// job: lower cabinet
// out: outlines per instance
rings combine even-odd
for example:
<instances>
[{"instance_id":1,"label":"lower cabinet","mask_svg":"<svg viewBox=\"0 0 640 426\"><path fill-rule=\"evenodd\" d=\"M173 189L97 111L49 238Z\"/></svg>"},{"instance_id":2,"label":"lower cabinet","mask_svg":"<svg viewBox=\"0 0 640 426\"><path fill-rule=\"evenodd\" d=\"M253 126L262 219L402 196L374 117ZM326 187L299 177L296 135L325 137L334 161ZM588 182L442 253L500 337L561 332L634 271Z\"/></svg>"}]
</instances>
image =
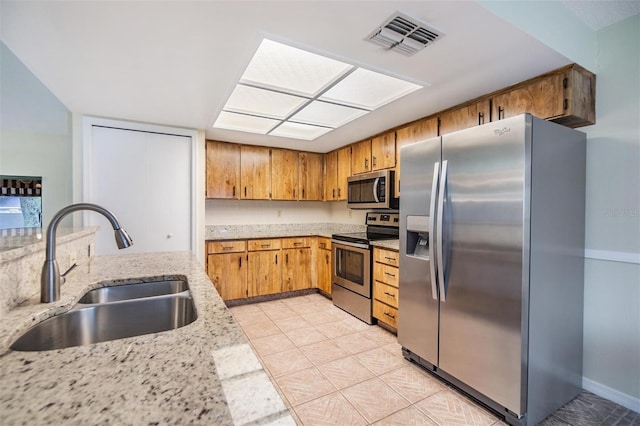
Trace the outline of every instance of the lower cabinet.
<instances>
[{"instance_id":1,"label":"lower cabinet","mask_svg":"<svg viewBox=\"0 0 640 426\"><path fill-rule=\"evenodd\" d=\"M373 316L383 323L397 330L398 321L399 277L399 253L396 251L374 247L373 283Z\"/></svg>"},{"instance_id":2,"label":"lower cabinet","mask_svg":"<svg viewBox=\"0 0 640 426\"><path fill-rule=\"evenodd\" d=\"M208 254L207 259L207 271L210 278L223 300L231 300L247 297L247 281L246 252L246 241L222 241L220 242L209 242L207 245Z\"/></svg>"},{"instance_id":3,"label":"lower cabinet","mask_svg":"<svg viewBox=\"0 0 640 426\"><path fill-rule=\"evenodd\" d=\"M299 238L288 238L282 239L282 253L284 260L282 267L282 291L284 292L312 288L311 265L311 238L305 237Z\"/></svg>"},{"instance_id":4,"label":"lower cabinet","mask_svg":"<svg viewBox=\"0 0 640 426\"><path fill-rule=\"evenodd\" d=\"M248 240L248 253L247 257L248 261L247 283L248 291L247 296L252 297L277 293L281 292L281 260L280 239L269 239L267 240Z\"/></svg>"},{"instance_id":5,"label":"lower cabinet","mask_svg":"<svg viewBox=\"0 0 640 426\"><path fill-rule=\"evenodd\" d=\"M331 239L323 237L317 237L317 249L315 253L316 279L316 285L319 290L328 295L331 295L331 258L332 254L331 247Z\"/></svg>"}]
</instances>

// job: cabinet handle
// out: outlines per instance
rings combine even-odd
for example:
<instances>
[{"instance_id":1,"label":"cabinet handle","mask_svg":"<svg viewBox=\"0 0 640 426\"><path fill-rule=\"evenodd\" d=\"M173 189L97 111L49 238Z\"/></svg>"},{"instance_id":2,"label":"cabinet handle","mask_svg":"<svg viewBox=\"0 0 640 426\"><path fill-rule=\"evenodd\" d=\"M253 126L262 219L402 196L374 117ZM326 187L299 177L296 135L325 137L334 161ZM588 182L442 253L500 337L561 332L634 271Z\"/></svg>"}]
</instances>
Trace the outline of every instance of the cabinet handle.
<instances>
[{"instance_id":1,"label":"cabinet handle","mask_svg":"<svg viewBox=\"0 0 640 426\"><path fill-rule=\"evenodd\" d=\"M302 242L294 242L294 246L299 246L303 244Z\"/></svg>"},{"instance_id":2,"label":"cabinet handle","mask_svg":"<svg viewBox=\"0 0 640 426\"><path fill-rule=\"evenodd\" d=\"M222 249L225 250L229 250L233 249L233 246L223 246Z\"/></svg>"},{"instance_id":3,"label":"cabinet handle","mask_svg":"<svg viewBox=\"0 0 640 426\"><path fill-rule=\"evenodd\" d=\"M376 167L377 160L375 155L374 157L373 155L373 159L372 163L373 167Z\"/></svg>"},{"instance_id":4,"label":"cabinet handle","mask_svg":"<svg viewBox=\"0 0 640 426\"><path fill-rule=\"evenodd\" d=\"M365 160L365 166L364 164L365 169L368 169L368 161L370 160L366 159Z\"/></svg>"},{"instance_id":5,"label":"cabinet handle","mask_svg":"<svg viewBox=\"0 0 640 426\"><path fill-rule=\"evenodd\" d=\"M302 197L304 200L305 196L305 190L303 187L302 192Z\"/></svg>"},{"instance_id":6,"label":"cabinet handle","mask_svg":"<svg viewBox=\"0 0 640 426\"><path fill-rule=\"evenodd\" d=\"M396 258L392 257L385 256L385 259L391 261L395 261L395 259Z\"/></svg>"},{"instance_id":7,"label":"cabinet handle","mask_svg":"<svg viewBox=\"0 0 640 426\"><path fill-rule=\"evenodd\" d=\"M239 260L239 267L242 267L242 258L240 255Z\"/></svg>"},{"instance_id":8,"label":"cabinet handle","mask_svg":"<svg viewBox=\"0 0 640 426\"><path fill-rule=\"evenodd\" d=\"M244 190L244 196L247 197L247 188L245 185Z\"/></svg>"},{"instance_id":9,"label":"cabinet handle","mask_svg":"<svg viewBox=\"0 0 640 426\"><path fill-rule=\"evenodd\" d=\"M504 118L504 108L500 106L498 106L498 118L499 120L503 118Z\"/></svg>"},{"instance_id":10,"label":"cabinet handle","mask_svg":"<svg viewBox=\"0 0 640 426\"><path fill-rule=\"evenodd\" d=\"M325 255L326 260L326 264L328 265L330 261L328 253L327 255Z\"/></svg>"},{"instance_id":11,"label":"cabinet handle","mask_svg":"<svg viewBox=\"0 0 640 426\"><path fill-rule=\"evenodd\" d=\"M387 272L385 272L385 275L392 277L396 278L395 277L395 275Z\"/></svg>"},{"instance_id":12,"label":"cabinet handle","mask_svg":"<svg viewBox=\"0 0 640 426\"><path fill-rule=\"evenodd\" d=\"M395 319L395 316L390 314L386 312L383 314L393 319Z\"/></svg>"},{"instance_id":13,"label":"cabinet handle","mask_svg":"<svg viewBox=\"0 0 640 426\"><path fill-rule=\"evenodd\" d=\"M484 124L484 113L480 112L478 114L478 125Z\"/></svg>"},{"instance_id":14,"label":"cabinet handle","mask_svg":"<svg viewBox=\"0 0 640 426\"><path fill-rule=\"evenodd\" d=\"M296 196L296 191L297 190L293 189L293 197L295 200Z\"/></svg>"},{"instance_id":15,"label":"cabinet handle","mask_svg":"<svg viewBox=\"0 0 640 426\"><path fill-rule=\"evenodd\" d=\"M395 295L388 292L384 292L384 294L393 298L395 298Z\"/></svg>"},{"instance_id":16,"label":"cabinet handle","mask_svg":"<svg viewBox=\"0 0 640 426\"><path fill-rule=\"evenodd\" d=\"M568 109L568 99L565 98L563 102L563 109L566 110Z\"/></svg>"},{"instance_id":17,"label":"cabinet handle","mask_svg":"<svg viewBox=\"0 0 640 426\"><path fill-rule=\"evenodd\" d=\"M288 252L285 256L285 263L288 264Z\"/></svg>"},{"instance_id":18,"label":"cabinet handle","mask_svg":"<svg viewBox=\"0 0 640 426\"><path fill-rule=\"evenodd\" d=\"M336 190L334 189L332 189L332 198L335 198L336 196Z\"/></svg>"},{"instance_id":19,"label":"cabinet handle","mask_svg":"<svg viewBox=\"0 0 640 426\"><path fill-rule=\"evenodd\" d=\"M236 186L234 185L232 189L232 194L234 198L236 195Z\"/></svg>"},{"instance_id":20,"label":"cabinet handle","mask_svg":"<svg viewBox=\"0 0 640 426\"><path fill-rule=\"evenodd\" d=\"M341 188L338 188L338 198L342 197L341 196Z\"/></svg>"},{"instance_id":21,"label":"cabinet handle","mask_svg":"<svg viewBox=\"0 0 640 426\"><path fill-rule=\"evenodd\" d=\"M277 266L278 262L278 256L276 253L275 258L275 263Z\"/></svg>"}]
</instances>

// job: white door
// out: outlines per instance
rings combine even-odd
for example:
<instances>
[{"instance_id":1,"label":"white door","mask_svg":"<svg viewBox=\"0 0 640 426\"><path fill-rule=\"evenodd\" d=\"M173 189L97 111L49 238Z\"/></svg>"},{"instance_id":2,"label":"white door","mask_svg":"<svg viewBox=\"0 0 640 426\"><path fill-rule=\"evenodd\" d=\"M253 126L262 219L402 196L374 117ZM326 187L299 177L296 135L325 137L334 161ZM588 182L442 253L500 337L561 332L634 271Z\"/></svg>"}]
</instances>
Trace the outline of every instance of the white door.
<instances>
[{"instance_id":1,"label":"white door","mask_svg":"<svg viewBox=\"0 0 640 426\"><path fill-rule=\"evenodd\" d=\"M87 201L101 205L116 215L121 225L132 237L134 244L126 252L188 251L192 249L192 221L191 176L192 162L191 147L192 141L190 137L95 126L91 130L91 143L87 173L88 183ZM85 217L85 223L89 226L101 226L96 235L96 254L113 254L118 252L109 222L98 213L90 212Z\"/></svg>"}]
</instances>

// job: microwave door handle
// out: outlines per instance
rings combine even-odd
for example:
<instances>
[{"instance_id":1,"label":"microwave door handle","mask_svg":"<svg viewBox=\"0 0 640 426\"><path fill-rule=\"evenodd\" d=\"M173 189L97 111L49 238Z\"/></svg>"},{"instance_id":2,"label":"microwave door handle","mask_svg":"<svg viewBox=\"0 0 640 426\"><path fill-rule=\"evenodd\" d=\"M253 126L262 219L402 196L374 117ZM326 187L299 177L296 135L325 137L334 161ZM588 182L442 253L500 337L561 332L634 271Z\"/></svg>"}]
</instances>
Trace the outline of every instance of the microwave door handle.
<instances>
[{"instance_id":1,"label":"microwave door handle","mask_svg":"<svg viewBox=\"0 0 640 426\"><path fill-rule=\"evenodd\" d=\"M432 292L432 297L434 300L438 300L438 285L436 279L437 275L436 250L436 232L435 225L438 188L440 169L440 162L435 162L434 167L431 195L429 216L429 238L430 256L431 258L429 263Z\"/></svg>"},{"instance_id":2,"label":"microwave door handle","mask_svg":"<svg viewBox=\"0 0 640 426\"><path fill-rule=\"evenodd\" d=\"M438 284L439 288L441 302L446 302L446 293L447 287L445 271L444 254L444 240L443 236L444 224L444 212L447 183L448 161L446 159L442 164L442 171L439 186L437 220L437 234L436 232L437 244Z\"/></svg>"},{"instance_id":3,"label":"microwave door handle","mask_svg":"<svg viewBox=\"0 0 640 426\"><path fill-rule=\"evenodd\" d=\"M378 177L374 179L373 192L374 199L376 203L379 203L378 193L378 189L380 177Z\"/></svg>"}]
</instances>

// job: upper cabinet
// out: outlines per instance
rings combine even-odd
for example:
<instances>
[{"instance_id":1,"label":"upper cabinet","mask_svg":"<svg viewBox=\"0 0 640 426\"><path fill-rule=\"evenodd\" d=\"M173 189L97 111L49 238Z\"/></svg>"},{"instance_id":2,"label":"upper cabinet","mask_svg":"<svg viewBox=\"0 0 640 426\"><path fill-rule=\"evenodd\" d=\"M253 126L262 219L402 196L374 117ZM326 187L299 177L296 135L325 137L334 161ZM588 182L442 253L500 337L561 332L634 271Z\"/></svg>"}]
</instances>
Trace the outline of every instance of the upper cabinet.
<instances>
[{"instance_id":1,"label":"upper cabinet","mask_svg":"<svg viewBox=\"0 0 640 426\"><path fill-rule=\"evenodd\" d=\"M323 201L323 186L324 154L305 152L298 152L299 166L299 200Z\"/></svg>"},{"instance_id":2,"label":"upper cabinet","mask_svg":"<svg viewBox=\"0 0 640 426\"><path fill-rule=\"evenodd\" d=\"M338 163L337 166L337 200L347 200L347 181L350 176L352 176L351 163L351 146L347 146L338 150L338 154L337 159Z\"/></svg>"},{"instance_id":3,"label":"upper cabinet","mask_svg":"<svg viewBox=\"0 0 640 426\"><path fill-rule=\"evenodd\" d=\"M324 188L324 201L332 201L337 200L338 170L338 152L339 151L335 150L325 154Z\"/></svg>"},{"instance_id":4,"label":"upper cabinet","mask_svg":"<svg viewBox=\"0 0 640 426\"><path fill-rule=\"evenodd\" d=\"M241 145L241 185L242 189L241 194L241 199L259 199L264 200L270 198L271 179L270 178L270 149L265 147Z\"/></svg>"},{"instance_id":5,"label":"upper cabinet","mask_svg":"<svg viewBox=\"0 0 640 426\"><path fill-rule=\"evenodd\" d=\"M356 143L351 146L351 171L353 175L364 173L372 171L371 158L371 141L372 140L369 139Z\"/></svg>"},{"instance_id":6,"label":"upper cabinet","mask_svg":"<svg viewBox=\"0 0 640 426\"><path fill-rule=\"evenodd\" d=\"M298 190L298 178L299 170L298 153L297 151L281 149L271 149L271 199L276 200L297 200L299 195Z\"/></svg>"},{"instance_id":7,"label":"upper cabinet","mask_svg":"<svg viewBox=\"0 0 640 426\"><path fill-rule=\"evenodd\" d=\"M489 98L477 102L447 110L439 114L439 134L441 135L452 132L487 123L490 121L490 115L491 111Z\"/></svg>"},{"instance_id":8,"label":"upper cabinet","mask_svg":"<svg viewBox=\"0 0 640 426\"><path fill-rule=\"evenodd\" d=\"M240 146L235 144L213 141L207 141L206 146L206 198L217 198L240 199Z\"/></svg>"},{"instance_id":9,"label":"upper cabinet","mask_svg":"<svg viewBox=\"0 0 640 426\"><path fill-rule=\"evenodd\" d=\"M537 117L557 122L570 127L578 127L595 123L595 76L580 66L573 64L511 87L492 96L492 122L523 113L529 113Z\"/></svg>"},{"instance_id":10,"label":"upper cabinet","mask_svg":"<svg viewBox=\"0 0 640 426\"><path fill-rule=\"evenodd\" d=\"M438 119L434 117L433 117L417 121L396 130L396 138L397 160L395 171L395 196L400 197L401 161L401 148L406 145L438 136Z\"/></svg>"},{"instance_id":11,"label":"upper cabinet","mask_svg":"<svg viewBox=\"0 0 640 426\"><path fill-rule=\"evenodd\" d=\"M392 168L396 166L396 133L393 131L373 138L371 141L371 157L372 169L373 171Z\"/></svg>"}]
</instances>

